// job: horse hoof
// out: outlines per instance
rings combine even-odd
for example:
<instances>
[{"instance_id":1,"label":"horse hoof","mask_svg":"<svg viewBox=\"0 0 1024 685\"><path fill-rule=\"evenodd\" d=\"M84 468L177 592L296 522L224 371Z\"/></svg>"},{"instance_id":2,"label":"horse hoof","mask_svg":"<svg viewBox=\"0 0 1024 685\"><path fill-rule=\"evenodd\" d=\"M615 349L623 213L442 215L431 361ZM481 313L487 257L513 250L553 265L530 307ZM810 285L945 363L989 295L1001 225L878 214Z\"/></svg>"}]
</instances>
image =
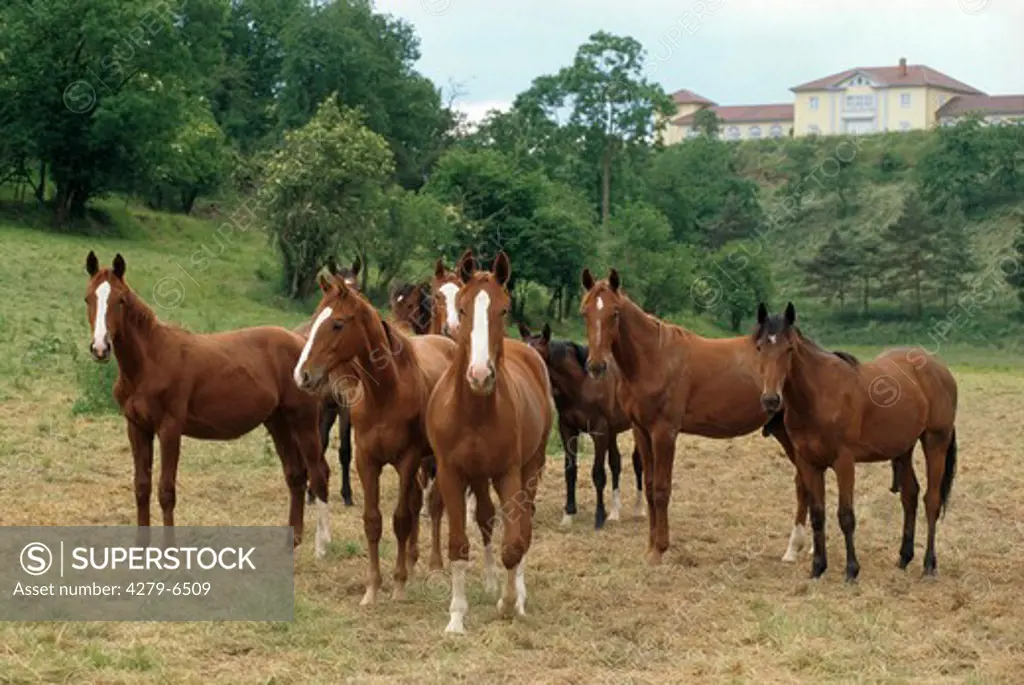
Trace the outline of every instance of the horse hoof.
<instances>
[{"instance_id":1,"label":"horse hoof","mask_svg":"<svg viewBox=\"0 0 1024 685\"><path fill-rule=\"evenodd\" d=\"M608 521L620 521L620 513L619 509L613 509L608 516Z\"/></svg>"},{"instance_id":2,"label":"horse hoof","mask_svg":"<svg viewBox=\"0 0 1024 685\"><path fill-rule=\"evenodd\" d=\"M913 558L913 556L902 556L902 554L898 562L898 567L903 570L906 570Z\"/></svg>"},{"instance_id":3,"label":"horse hoof","mask_svg":"<svg viewBox=\"0 0 1024 685\"><path fill-rule=\"evenodd\" d=\"M464 627L462 617L454 615L451 618L449 623L444 632L454 634L463 635L467 632Z\"/></svg>"},{"instance_id":4,"label":"horse hoof","mask_svg":"<svg viewBox=\"0 0 1024 685\"><path fill-rule=\"evenodd\" d=\"M360 606L366 607L375 605L376 601L376 590L372 589L367 589L360 603Z\"/></svg>"},{"instance_id":5,"label":"horse hoof","mask_svg":"<svg viewBox=\"0 0 1024 685\"><path fill-rule=\"evenodd\" d=\"M606 511L602 508L599 508L595 513L595 529L598 530L602 529L607 519Z\"/></svg>"},{"instance_id":6,"label":"horse hoof","mask_svg":"<svg viewBox=\"0 0 1024 685\"><path fill-rule=\"evenodd\" d=\"M398 586L393 589L391 596L391 601L404 601L406 598L406 594L404 586Z\"/></svg>"},{"instance_id":7,"label":"horse hoof","mask_svg":"<svg viewBox=\"0 0 1024 685\"><path fill-rule=\"evenodd\" d=\"M810 577L813 579L817 579L821 577L824 573L827 567L826 563L819 566L817 563L813 564Z\"/></svg>"},{"instance_id":8,"label":"horse hoof","mask_svg":"<svg viewBox=\"0 0 1024 685\"><path fill-rule=\"evenodd\" d=\"M657 551L652 551L648 553L647 560L649 566L658 566L662 565L662 554Z\"/></svg>"},{"instance_id":9,"label":"horse hoof","mask_svg":"<svg viewBox=\"0 0 1024 685\"><path fill-rule=\"evenodd\" d=\"M497 606L498 612L503 616L508 617L512 615L515 609L515 600L507 600L503 597L498 599Z\"/></svg>"},{"instance_id":10,"label":"horse hoof","mask_svg":"<svg viewBox=\"0 0 1024 685\"><path fill-rule=\"evenodd\" d=\"M353 498L351 494L347 495L347 496L343 493L341 494L345 506L349 507L354 506Z\"/></svg>"},{"instance_id":11,"label":"horse hoof","mask_svg":"<svg viewBox=\"0 0 1024 685\"><path fill-rule=\"evenodd\" d=\"M781 557L781 561L788 563L793 563L797 561L797 554L794 550L790 549Z\"/></svg>"},{"instance_id":12,"label":"horse hoof","mask_svg":"<svg viewBox=\"0 0 1024 685\"><path fill-rule=\"evenodd\" d=\"M574 515L566 513L563 517L560 523L560 528L569 528L573 525Z\"/></svg>"}]
</instances>

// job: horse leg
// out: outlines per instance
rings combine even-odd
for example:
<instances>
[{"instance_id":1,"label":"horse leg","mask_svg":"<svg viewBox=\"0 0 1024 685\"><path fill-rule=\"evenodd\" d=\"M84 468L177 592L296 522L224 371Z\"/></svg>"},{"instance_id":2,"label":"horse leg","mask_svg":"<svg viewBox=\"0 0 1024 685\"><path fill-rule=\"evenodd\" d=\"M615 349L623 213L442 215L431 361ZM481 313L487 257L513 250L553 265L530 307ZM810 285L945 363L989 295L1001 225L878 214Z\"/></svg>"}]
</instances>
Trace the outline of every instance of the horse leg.
<instances>
[{"instance_id":1,"label":"horse leg","mask_svg":"<svg viewBox=\"0 0 1024 685\"><path fill-rule=\"evenodd\" d=\"M608 461L612 478L612 504L608 519L612 521L619 521L621 516L621 498L620 487L621 465L622 460L615 435L611 433L610 427L606 426L608 430L606 437L608 448Z\"/></svg>"},{"instance_id":2,"label":"horse leg","mask_svg":"<svg viewBox=\"0 0 1024 685\"><path fill-rule=\"evenodd\" d=\"M315 428L316 422L314 414L303 406L303 409L290 411L288 415L289 432L295 449L295 453L303 466L309 481L309 490L315 497L317 519L314 543L314 554L316 559L322 559L326 555L327 547L331 540L329 508L328 504L329 482L329 469Z\"/></svg>"},{"instance_id":3,"label":"horse leg","mask_svg":"<svg viewBox=\"0 0 1024 685\"><path fill-rule=\"evenodd\" d=\"M436 489L440 491L441 497L448 512L449 524L449 559L451 564L452 596L449 609L451 619L444 632L461 634L465 634L464 619L468 609L468 603L465 592L465 582L468 565L469 549L468 539L466 535L466 500L465 496L466 484L462 477L447 467L442 459L438 459Z\"/></svg>"},{"instance_id":4,"label":"horse leg","mask_svg":"<svg viewBox=\"0 0 1024 685\"><path fill-rule=\"evenodd\" d=\"M891 461L892 475L892 483L890 488L890 492L895 493L900 492L900 486L903 477L902 473L904 462L900 459L895 459Z\"/></svg>"},{"instance_id":5,"label":"horse leg","mask_svg":"<svg viewBox=\"0 0 1024 685\"><path fill-rule=\"evenodd\" d=\"M332 399L328 399L321 402L318 418L318 430L321 448L321 454L326 455L330 444L330 435L331 429L338 414L338 406ZM315 496L311 487L307 487L306 498L307 505L313 505L315 501Z\"/></svg>"},{"instance_id":6,"label":"horse leg","mask_svg":"<svg viewBox=\"0 0 1024 685\"><path fill-rule=\"evenodd\" d=\"M634 507L634 516L640 518L645 517L647 512L643 505L643 465L639 450L634 446L632 453L632 460L636 483L636 495Z\"/></svg>"},{"instance_id":7,"label":"horse leg","mask_svg":"<svg viewBox=\"0 0 1024 685\"><path fill-rule=\"evenodd\" d=\"M343 408L339 413L339 429L340 439L339 458L342 477L341 494L345 506L353 506L353 496L350 476L353 448L352 441L352 427L348 408Z\"/></svg>"},{"instance_id":8,"label":"horse leg","mask_svg":"<svg viewBox=\"0 0 1024 685\"><path fill-rule=\"evenodd\" d=\"M527 598L527 590L525 580L525 570L527 555L532 543L532 521L535 511L535 498L545 458L544 447L538 452L522 470L521 480L525 494L525 500L522 505L521 534L523 542L523 554L516 566L515 577L515 588L516 592L515 609L520 616L526 616L525 605Z\"/></svg>"},{"instance_id":9,"label":"horse leg","mask_svg":"<svg viewBox=\"0 0 1024 685\"><path fill-rule=\"evenodd\" d=\"M779 418L775 418L768 424L771 428L770 433L782 446L789 460L794 466L794 477L797 505L794 523L789 540L786 551L782 558L782 562L796 562L798 553L803 549L805 542L805 534L807 519L807 492L800 471L796 468L794 447ZM810 550L813 555L813 543Z\"/></svg>"},{"instance_id":10,"label":"horse leg","mask_svg":"<svg viewBox=\"0 0 1024 685\"><path fill-rule=\"evenodd\" d=\"M442 517L444 510L444 505L439 486L435 477L433 484L429 491L427 499L431 522L431 529L432 535L429 567L430 571L439 571L443 569L443 563L440 550Z\"/></svg>"},{"instance_id":11,"label":"horse leg","mask_svg":"<svg viewBox=\"0 0 1024 685\"><path fill-rule=\"evenodd\" d=\"M160 445L160 464L161 470L158 494L158 498L162 513L164 528L172 528L174 524L174 510L176 502L176 478L180 453L181 431L176 425L157 432ZM173 531L165 530L164 535L165 542L170 545L174 544Z\"/></svg>"},{"instance_id":12,"label":"horse leg","mask_svg":"<svg viewBox=\"0 0 1024 685\"><path fill-rule=\"evenodd\" d=\"M399 494L393 517L393 527L397 541L397 549L394 574L393 573L394 586L392 594L392 600L403 600L405 596L405 587L409 574L407 564L407 548L413 523L411 516L411 491L416 488L415 474L420 462L418 451L408 450L402 457L397 467L399 478Z\"/></svg>"},{"instance_id":13,"label":"horse leg","mask_svg":"<svg viewBox=\"0 0 1024 685\"><path fill-rule=\"evenodd\" d=\"M605 469L605 462L608 449L608 439L607 432L596 429L590 433L594 444L594 458L592 468L592 478L595 489L596 500L595 511L595 530L601 530L607 518L607 514L604 499L604 490L607 480Z\"/></svg>"},{"instance_id":14,"label":"horse leg","mask_svg":"<svg viewBox=\"0 0 1024 685\"><path fill-rule=\"evenodd\" d=\"M147 529L139 533L139 546L148 546L149 536L151 494L152 482L153 448L154 435L130 421L126 421L129 440L133 455L134 465L134 485L137 513L137 527Z\"/></svg>"},{"instance_id":15,"label":"horse leg","mask_svg":"<svg viewBox=\"0 0 1024 685\"><path fill-rule=\"evenodd\" d=\"M381 472L381 464L371 460L369 455L360 452L356 460L358 476L362 485L364 497L363 517L365 534L367 538L370 563L365 593L360 606L370 606L375 603L381 583L379 544L382 533L382 519L379 508L379 483Z\"/></svg>"},{"instance_id":16,"label":"horse leg","mask_svg":"<svg viewBox=\"0 0 1024 685\"><path fill-rule=\"evenodd\" d=\"M636 448L640 453L642 464L642 471L647 505L649 528L647 551L648 558L654 551L655 532L657 519L653 496L654 486L654 457L650 435L644 428L634 425L633 432Z\"/></svg>"},{"instance_id":17,"label":"horse leg","mask_svg":"<svg viewBox=\"0 0 1024 685\"><path fill-rule=\"evenodd\" d=\"M855 467L856 463L853 454L848 452L841 452L833 465L837 481L838 497L837 518L844 537L846 549L846 564L845 577L847 582L853 582L857 578L860 568L856 556L854 539L855 535L856 521L853 506L854 501Z\"/></svg>"},{"instance_id":18,"label":"horse leg","mask_svg":"<svg viewBox=\"0 0 1024 685\"><path fill-rule=\"evenodd\" d=\"M484 581L485 589L490 595L498 592L497 572L492 543L493 527L495 512L495 508L488 489L489 485L485 478L474 480L470 485L478 505L475 514L476 521L481 533L484 546L484 567L485 574Z\"/></svg>"},{"instance_id":19,"label":"horse leg","mask_svg":"<svg viewBox=\"0 0 1024 685\"><path fill-rule=\"evenodd\" d=\"M825 520L824 509L824 469L818 465L809 463L804 459L798 459L797 464L808 496L814 548L811 577L818 578L824 573L827 567L824 527Z\"/></svg>"},{"instance_id":20,"label":"horse leg","mask_svg":"<svg viewBox=\"0 0 1024 685\"><path fill-rule=\"evenodd\" d=\"M900 459L901 463L899 467L901 478L901 482L899 490L904 512L904 520L903 535L900 550L899 567L904 570L913 559L917 508L918 504L919 486L913 466L911 449Z\"/></svg>"},{"instance_id":21,"label":"horse leg","mask_svg":"<svg viewBox=\"0 0 1024 685\"><path fill-rule=\"evenodd\" d=\"M955 431L951 428L947 431L931 431L924 433L921 441L925 451L927 474L927 488L924 500L928 525L928 537L924 565L924 576L934 576L937 572L937 561L934 542L936 525L940 512L945 505L953 483L956 465L956 440Z\"/></svg>"},{"instance_id":22,"label":"horse leg","mask_svg":"<svg viewBox=\"0 0 1024 685\"><path fill-rule=\"evenodd\" d=\"M504 536L502 548L502 560L507 572L507 580L503 596L498 601L497 608L500 613L505 614L513 610L517 594L516 587L517 568L525 552L525 545L522 534L522 527L524 519L524 511L529 507L528 496L523 487L521 470L514 466L501 476L497 483L497 488L501 505L501 509L504 525Z\"/></svg>"},{"instance_id":23,"label":"horse leg","mask_svg":"<svg viewBox=\"0 0 1024 685\"><path fill-rule=\"evenodd\" d=\"M419 556L419 549L420 519L423 506L423 490L418 478L420 470L418 467L414 472L413 482L409 497L409 511L412 516L410 534L407 545L407 560L408 576L412 579Z\"/></svg>"},{"instance_id":24,"label":"horse leg","mask_svg":"<svg viewBox=\"0 0 1024 685\"><path fill-rule=\"evenodd\" d=\"M560 418L559 425L559 431L563 446L565 456L564 473L566 488L566 501L564 514L561 523L561 527L569 527L573 522L573 517L577 514L576 497L577 465L578 457L577 449L580 433Z\"/></svg>"},{"instance_id":25,"label":"horse leg","mask_svg":"<svg viewBox=\"0 0 1024 685\"><path fill-rule=\"evenodd\" d=\"M293 530L293 545L297 547L301 543L303 535L304 501L302 496L303 490L307 490L307 473L304 462L300 458L286 422L284 422L280 414L275 414L264 424L273 439L276 451L282 464L285 480L290 492L290 502L288 524ZM313 496L312 489L308 488L308 495Z\"/></svg>"},{"instance_id":26,"label":"horse leg","mask_svg":"<svg viewBox=\"0 0 1024 685\"><path fill-rule=\"evenodd\" d=\"M650 565L660 565L662 556L669 546L668 508L671 494L675 445L678 432L674 427L660 426L658 430L652 433L652 444L654 452L654 491L652 497L657 514L654 541L654 549L649 558Z\"/></svg>"}]
</instances>

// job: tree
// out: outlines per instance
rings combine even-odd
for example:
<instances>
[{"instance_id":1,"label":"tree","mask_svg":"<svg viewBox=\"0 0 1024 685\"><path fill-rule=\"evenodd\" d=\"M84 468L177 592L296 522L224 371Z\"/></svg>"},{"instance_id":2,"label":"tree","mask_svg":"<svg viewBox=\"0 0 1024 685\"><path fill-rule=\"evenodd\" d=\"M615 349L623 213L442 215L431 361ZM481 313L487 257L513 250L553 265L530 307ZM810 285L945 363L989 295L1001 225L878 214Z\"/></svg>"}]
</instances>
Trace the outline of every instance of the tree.
<instances>
[{"instance_id":1,"label":"tree","mask_svg":"<svg viewBox=\"0 0 1024 685\"><path fill-rule=\"evenodd\" d=\"M1005 282L1016 290L1019 302L1024 308L1024 213L1021 213L1017 232L1012 245L1013 255L1010 259L1003 261L1002 266Z\"/></svg>"},{"instance_id":2,"label":"tree","mask_svg":"<svg viewBox=\"0 0 1024 685\"><path fill-rule=\"evenodd\" d=\"M570 139L581 143L587 159L599 169L601 221L606 227L611 214L612 174L616 160L622 153L650 145L660 126L658 114L665 118L674 111L673 103L658 84L650 82L644 75L644 52L641 44L633 38L622 37L601 31L593 34L578 50L572 66L563 68L554 76L543 76L534 81L526 96L543 105L551 119L561 110L568 111L567 133Z\"/></svg>"},{"instance_id":3,"label":"tree","mask_svg":"<svg viewBox=\"0 0 1024 685\"><path fill-rule=\"evenodd\" d=\"M934 268L940 247L937 222L927 213L924 205L916 194L911 194L906 197L900 217L886 228L883 235L882 263L885 270L884 281L892 293L899 294L909 291L912 297L914 315L920 317L923 313L923 294L929 276Z\"/></svg>"},{"instance_id":4,"label":"tree","mask_svg":"<svg viewBox=\"0 0 1024 685\"><path fill-rule=\"evenodd\" d=\"M394 161L386 141L365 126L361 115L353 109L338 107L334 97L325 100L311 121L299 129L286 134L284 145L270 156L265 165L261 201L266 206L271 237L283 260L287 295L302 299L313 290L315 273L342 243L353 245L366 264L371 238L385 217L386 204L384 190L394 172Z\"/></svg>"},{"instance_id":5,"label":"tree","mask_svg":"<svg viewBox=\"0 0 1024 685\"><path fill-rule=\"evenodd\" d=\"M837 230L833 229L825 243L821 245L811 259L797 261L798 266L804 271L806 282L811 293L821 298L829 305L834 297L838 297L840 309L844 307L846 296L853 280L856 261L849 252L848 248Z\"/></svg>"},{"instance_id":6,"label":"tree","mask_svg":"<svg viewBox=\"0 0 1024 685\"><path fill-rule=\"evenodd\" d=\"M781 165L786 181L782 189L783 195L789 202L794 214L801 212L804 196L808 191L808 183L815 170L815 163L817 148L816 142L810 138L801 138L789 142L784 146L785 157Z\"/></svg>"},{"instance_id":7,"label":"tree","mask_svg":"<svg viewBox=\"0 0 1024 685\"><path fill-rule=\"evenodd\" d=\"M3 96L10 103L4 113L5 134L19 143L18 157L38 160L55 183L54 221L62 225L68 217L83 217L89 199L115 190L138 190L167 155L185 103L193 93L205 91L209 69L220 57L219 33L227 8L220 0L192 0L188 3L155 5L143 0L93 0L86 12L73 0L36 0L30 3L7 3L0 15L0 43L3 47Z\"/></svg>"},{"instance_id":8,"label":"tree","mask_svg":"<svg viewBox=\"0 0 1024 685\"><path fill-rule=\"evenodd\" d=\"M857 194L863 178L860 167L855 163L855 156L846 156L842 151L840 143L832 153L828 155L820 165L816 176L824 192L833 194L837 201L837 216L841 219L852 214Z\"/></svg>"},{"instance_id":9,"label":"tree","mask_svg":"<svg viewBox=\"0 0 1024 685\"><path fill-rule=\"evenodd\" d=\"M727 320L732 331L739 332L744 319L755 312L758 303L770 300L773 289L770 268L760 246L747 241L732 241L711 255L710 263L704 272L703 296L712 309Z\"/></svg>"},{"instance_id":10,"label":"tree","mask_svg":"<svg viewBox=\"0 0 1024 685\"><path fill-rule=\"evenodd\" d=\"M397 186L389 190L387 198L387 216L376 224L376 231L368 239L369 245L368 250L374 257L379 268L378 287L385 288L401 272L411 258L418 255L426 261L432 260L441 248L450 242L456 226L460 224L460 217L432 196L423 192L409 191Z\"/></svg>"},{"instance_id":11,"label":"tree","mask_svg":"<svg viewBox=\"0 0 1024 685\"><path fill-rule=\"evenodd\" d=\"M966 289L968 276L978 270L978 265L972 254L966 230L967 221L961 210L955 209L944 216L935 218L939 225L939 229L936 239L936 252L934 260L934 281L940 293L944 310L949 307L950 299Z\"/></svg>"},{"instance_id":12,"label":"tree","mask_svg":"<svg viewBox=\"0 0 1024 685\"><path fill-rule=\"evenodd\" d=\"M693 127L702 135L711 138L716 138L720 135L722 124L722 119L712 110L708 108L704 108L697 111L694 115L694 120Z\"/></svg>"}]
</instances>

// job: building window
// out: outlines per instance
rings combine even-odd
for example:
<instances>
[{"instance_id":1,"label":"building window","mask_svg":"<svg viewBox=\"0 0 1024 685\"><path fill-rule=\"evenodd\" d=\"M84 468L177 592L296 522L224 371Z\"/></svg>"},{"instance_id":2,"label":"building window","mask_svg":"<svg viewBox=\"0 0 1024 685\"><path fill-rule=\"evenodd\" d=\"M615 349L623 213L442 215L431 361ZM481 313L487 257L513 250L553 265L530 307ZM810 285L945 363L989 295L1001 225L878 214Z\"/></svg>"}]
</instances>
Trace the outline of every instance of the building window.
<instances>
[{"instance_id":1,"label":"building window","mask_svg":"<svg viewBox=\"0 0 1024 685\"><path fill-rule=\"evenodd\" d=\"M699 137L700 133L697 129L693 128L690 128L687 132L686 136L688 137L686 138L694 138Z\"/></svg>"},{"instance_id":2,"label":"building window","mask_svg":"<svg viewBox=\"0 0 1024 685\"><path fill-rule=\"evenodd\" d=\"M949 99L949 97L945 95L940 95L938 98L938 103L940 107L946 103Z\"/></svg>"},{"instance_id":3,"label":"building window","mask_svg":"<svg viewBox=\"0 0 1024 685\"><path fill-rule=\"evenodd\" d=\"M751 126L748 131L748 136L753 139L757 139L761 138L761 128L758 126Z\"/></svg>"},{"instance_id":4,"label":"building window","mask_svg":"<svg viewBox=\"0 0 1024 685\"><path fill-rule=\"evenodd\" d=\"M845 99L846 106L845 107L846 111L866 111L874 109L874 95L848 95Z\"/></svg>"},{"instance_id":5,"label":"building window","mask_svg":"<svg viewBox=\"0 0 1024 685\"><path fill-rule=\"evenodd\" d=\"M783 133L781 125L777 124L773 124L770 129L770 134L772 138L778 138L782 137Z\"/></svg>"},{"instance_id":6,"label":"building window","mask_svg":"<svg viewBox=\"0 0 1024 685\"><path fill-rule=\"evenodd\" d=\"M911 106L911 94L907 93L904 93L900 95L901 107L907 108Z\"/></svg>"},{"instance_id":7,"label":"building window","mask_svg":"<svg viewBox=\"0 0 1024 685\"><path fill-rule=\"evenodd\" d=\"M726 130L727 138L732 140L736 140L740 138L740 129L736 126L729 126Z\"/></svg>"},{"instance_id":8,"label":"building window","mask_svg":"<svg viewBox=\"0 0 1024 685\"><path fill-rule=\"evenodd\" d=\"M820 129L818 125L814 124L810 124L808 127L808 133L814 135L816 135L820 133Z\"/></svg>"},{"instance_id":9,"label":"building window","mask_svg":"<svg viewBox=\"0 0 1024 685\"><path fill-rule=\"evenodd\" d=\"M903 131L907 131L911 130L911 125L909 121L901 121L900 124L900 130Z\"/></svg>"},{"instance_id":10,"label":"building window","mask_svg":"<svg viewBox=\"0 0 1024 685\"><path fill-rule=\"evenodd\" d=\"M812 96L809 101L809 105L810 109L815 110L819 109L819 98L816 96Z\"/></svg>"}]
</instances>

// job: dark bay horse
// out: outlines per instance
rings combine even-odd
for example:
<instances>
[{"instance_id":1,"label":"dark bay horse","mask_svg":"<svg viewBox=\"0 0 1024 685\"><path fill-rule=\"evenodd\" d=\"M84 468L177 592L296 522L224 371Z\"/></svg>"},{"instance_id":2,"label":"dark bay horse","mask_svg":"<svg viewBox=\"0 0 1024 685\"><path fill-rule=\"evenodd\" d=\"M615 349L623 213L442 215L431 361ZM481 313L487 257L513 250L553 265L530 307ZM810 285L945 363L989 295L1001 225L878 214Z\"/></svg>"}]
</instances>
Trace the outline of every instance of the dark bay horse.
<instances>
[{"instance_id":1,"label":"dark bay horse","mask_svg":"<svg viewBox=\"0 0 1024 685\"><path fill-rule=\"evenodd\" d=\"M316 556L323 557L330 534L327 501L328 469L317 438L318 402L297 389L290 375L303 349L303 338L284 328L265 326L201 335L159 321L154 313L125 282L126 262L118 253L111 268L100 268L96 255L90 251L85 264L89 279L85 297L92 338L88 348L95 361L108 362L113 352L119 368L113 394L125 418L134 461L137 520L139 527L149 527L154 437L159 440L161 468L158 491L164 526L173 527L176 498L176 477L182 436L208 440L233 440L263 424L271 434L291 493L289 520L297 546L303 537L304 492L308 480L319 502L315 546Z\"/></svg>"},{"instance_id":2,"label":"dark bay horse","mask_svg":"<svg viewBox=\"0 0 1024 685\"><path fill-rule=\"evenodd\" d=\"M606 519L616 521L620 518L621 503L620 486L621 458L616 439L617 435L630 429L630 423L618 398L620 377L614 365L602 379L592 378L586 371L587 348L572 341L551 340L551 327L545 324L540 334L532 334L526 324L519 322L519 331L524 341L540 354L547 366L559 419L558 426L565 454L566 505L562 525L571 525L576 510L577 449L580 436L587 433L593 441L595 454L592 475L596 495L595 528L602 528ZM642 467L639 451L634 447L632 458L636 482L635 515L642 516L645 512L642 503ZM604 498L606 453L610 465L612 477L612 503L610 515L606 513Z\"/></svg>"},{"instance_id":3,"label":"dark bay horse","mask_svg":"<svg viewBox=\"0 0 1024 685\"><path fill-rule=\"evenodd\" d=\"M437 484L449 516L449 557L451 561L452 595L447 632L465 633L464 618L468 608L465 586L469 547L466 532L466 488L471 488L476 495L478 511L489 504L488 484L493 484L499 497L504 525L502 561L507 571L506 587L497 607L502 612L526 613L525 561L532 539L534 500L545 462L545 447L551 427L551 389L543 358L526 344L504 336L510 297L506 287L512 271L506 253L499 252L490 272L478 271L471 251L465 252L457 267L463 285L456 296L456 310L460 320L455 337L457 347L454 359L437 384L427 409L427 431L437 461Z\"/></svg>"},{"instance_id":4,"label":"dark bay horse","mask_svg":"<svg viewBox=\"0 0 1024 685\"><path fill-rule=\"evenodd\" d=\"M456 344L446 337L427 335L409 338L381 319L373 305L343 280L322 273L320 283L324 295L315 312L311 332L294 369L294 383L309 393L320 394L327 385L339 386L348 398L356 446L356 463L364 498L364 526L369 548L370 567L362 606L375 604L381 584L379 544L382 533L379 484L382 468L390 463L398 472L400 480L398 500L392 520L398 544L392 599L404 599L405 585L418 559L418 533L422 494L415 477L423 459L431 453L426 433L425 412L431 391L452 360Z\"/></svg>"},{"instance_id":5,"label":"dark bay horse","mask_svg":"<svg viewBox=\"0 0 1024 685\"><path fill-rule=\"evenodd\" d=\"M394 288L390 296L390 306L393 320L408 327L411 333L419 335L430 333L441 333L432 329L434 299L430 289L430 283L421 283L417 284L403 283Z\"/></svg>"},{"instance_id":6,"label":"dark bay horse","mask_svg":"<svg viewBox=\"0 0 1024 685\"><path fill-rule=\"evenodd\" d=\"M846 580L853 581L860 572L854 546L855 515L853 509L855 466L858 462L898 460L901 477L900 491L904 512L904 526L898 566L905 568L913 558L918 486L911 456L916 443L920 441L925 455L928 486L924 497L928 527L924 574L936 574L935 529L939 514L945 511L954 480L957 462L955 423L957 404L957 384L945 364L920 348L887 350L866 364L825 351L797 329L795 307L789 302L783 315L770 316L762 302L758 311L758 325L752 337L757 351L757 368L762 381L762 403L769 412L784 408L784 423L794 447L797 466L809 493L814 549L811 577L820 577L827 568L824 528L824 472L829 467L835 472L838 489L838 519L846 544Z\"/></svg>"},{"instance_id":7,"label":"dark bay horse","mask_svg":"<svg viewBox=\"0 0 1024 685\"><path fill-rule=\"evenodd\" d=\"M353 502L350 471L352 452L351 427L348 409L344 402L344 398L338 398L328 391L322 400L319 424L319 430L322 452L325 456L329 447L331 429L337 422L340 442L339 451L339 459L341 478L341 488L340 493L345 506L352 506ZM358 278L361 268L361 260L357 257L350 268L339 268L333 256L328 259L326 270L334 276L342 279L349 287L358 289ZM292 330L304 338L308 338L312 322L307 320ZM307 503L313 503L313 494L311 488L307 492Z\"/></svg>"},{"instance_id":8,"label":"dark bay horse","mask_svg":"<svg viewBox=\"0 0 1024 685\"><path fill-rule=\"evenodd\" d=\"M649 516L648 563L658 565L669 544L668 504L670 499L676 439L680 432L719 439L738 437L760 429L778 441L792 461L794 453L781 419L761 407L761 391L750 336L724 339L707 339L647 314L621 290L618 272L612 268L607 279L596 282L588 268L581 275L585 290L580 309L586 323L589 344L588 371L594 378L604 377L613 361L622 375L621 403L633 426L634 441L640 452ZM797 511L788 553L803 543L803 523L806 519L806 493L800 479L796 477Z\"/></svg>"}]
</instances>

